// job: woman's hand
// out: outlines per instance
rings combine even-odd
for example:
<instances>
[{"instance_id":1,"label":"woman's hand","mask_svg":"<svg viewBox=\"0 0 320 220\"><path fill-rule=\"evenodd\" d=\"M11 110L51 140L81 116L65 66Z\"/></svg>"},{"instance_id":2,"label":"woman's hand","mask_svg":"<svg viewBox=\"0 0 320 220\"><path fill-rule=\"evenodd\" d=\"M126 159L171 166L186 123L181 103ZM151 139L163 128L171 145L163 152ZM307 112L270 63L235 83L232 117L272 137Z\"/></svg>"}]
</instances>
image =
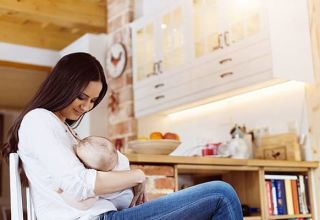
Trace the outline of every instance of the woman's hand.
<instances>
[{"instance_id":1,"label":"woman's hand","mask_svg":"<svg viewBox=\"0 0 320 220\"><path fill-rule=\"evenodd\" d=\"M141 204L147 201L146 193L145 191L145 187L146 181L145 181L141 183L140 183L137 185L133 187L133 192L134 196L129 207L133 207L137 205Z\"/></svg>"}]
</instances>

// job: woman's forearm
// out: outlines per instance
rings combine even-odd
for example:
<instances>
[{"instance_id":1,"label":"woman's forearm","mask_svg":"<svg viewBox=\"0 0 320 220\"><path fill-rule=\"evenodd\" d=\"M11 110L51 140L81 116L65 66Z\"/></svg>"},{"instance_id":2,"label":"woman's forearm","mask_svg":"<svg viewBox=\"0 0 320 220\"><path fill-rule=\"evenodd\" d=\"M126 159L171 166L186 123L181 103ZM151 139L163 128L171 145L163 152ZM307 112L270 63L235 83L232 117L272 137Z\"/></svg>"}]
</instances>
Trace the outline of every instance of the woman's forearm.
<instances>
[{"instance_id":1,"label":"woman's forearm","mask_svg":"<svg viewBox=\"0 0 320 220\"><path fill-rule=\"evenodd\" d=\"M115 192L130 188L136 185L145 181L145 174L139 169L133 169L135 170L123 171L108 171L110 172L97 171L97 173L94 191L96 195L101 195Z\"/></svg>"}]
</instances>

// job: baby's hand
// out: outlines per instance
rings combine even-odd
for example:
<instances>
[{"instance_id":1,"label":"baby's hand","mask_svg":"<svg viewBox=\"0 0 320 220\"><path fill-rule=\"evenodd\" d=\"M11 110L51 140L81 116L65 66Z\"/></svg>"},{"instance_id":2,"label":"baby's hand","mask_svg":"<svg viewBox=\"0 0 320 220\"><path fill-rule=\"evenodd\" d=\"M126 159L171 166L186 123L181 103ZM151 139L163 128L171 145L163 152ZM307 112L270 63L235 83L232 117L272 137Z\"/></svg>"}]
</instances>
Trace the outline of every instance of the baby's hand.
<instances>
[{"instance_id":1,"label":"baby's hand","mask_svg":"<svg viewBox=\"0 0 320 220\"><path fill-rule=\"evenodd\" d=\"M145 189L145 182L139 184L134 187L133 188L133 192L134 196L129 207L133 207L137 205L141 204L147 201L147 199Z\"/></svg>"}]
</instances>

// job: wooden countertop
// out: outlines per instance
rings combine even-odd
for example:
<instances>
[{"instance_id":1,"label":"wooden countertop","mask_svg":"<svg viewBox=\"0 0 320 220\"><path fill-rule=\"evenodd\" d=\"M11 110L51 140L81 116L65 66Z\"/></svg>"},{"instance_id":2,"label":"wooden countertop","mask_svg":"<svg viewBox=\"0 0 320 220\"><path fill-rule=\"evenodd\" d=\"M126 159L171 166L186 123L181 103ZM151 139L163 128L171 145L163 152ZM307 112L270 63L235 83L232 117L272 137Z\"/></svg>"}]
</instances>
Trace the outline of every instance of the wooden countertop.
<instances>
[{"instance_id":1,"label":"wooden countertop","mask_svg":"<svg viewBox=\"0 0 320 220\"><path fill-rule=\"evenodd\" d=\"M241 159L221 158L209 157L195 156L191 157L185 156L180 156L158 155L136 154L126 154L126 155L131 163L136 163L159 164L173 164L173 165L177 164L206 165L239 166L257 167L261 166L262 167L286 167L309 168L316 168L319 166L319 162L315 161L291 161L269 160L252 159L248 160Z\"/></svg>"}]
</instances>

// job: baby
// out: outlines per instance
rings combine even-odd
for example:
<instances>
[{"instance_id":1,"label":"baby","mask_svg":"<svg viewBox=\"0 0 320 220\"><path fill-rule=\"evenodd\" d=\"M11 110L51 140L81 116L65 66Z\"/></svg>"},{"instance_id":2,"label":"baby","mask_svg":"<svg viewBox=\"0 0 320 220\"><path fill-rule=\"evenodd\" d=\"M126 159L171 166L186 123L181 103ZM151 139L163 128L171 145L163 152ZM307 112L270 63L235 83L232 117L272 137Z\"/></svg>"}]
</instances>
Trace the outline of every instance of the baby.
<instances>
[{"instance_id":1,"label":"baby","mask_svg":"<svg viewBox=\"0 0 320 220\"><path fill-rule=\"evenodd\" d=\"M78 141L80 142L73 147L78 157L87 168L95 169L101 171L111 171L130 170L130 166L127 157L122 154L114 148L112 142L105 138L101 137L94 136L90 136ZM131 189L127 189L122 191L104 195L99 197L105 199L110 200L115 206L117 210L121 210L129 207L131 202L133 198L133 193ZM90 198L79 202L75 200L71 197L67 195L60 189L56 190L59 193L66 203L77 209L85 210L91 207L97 201L97 197Z\"/></svg>"}]
</instances>

